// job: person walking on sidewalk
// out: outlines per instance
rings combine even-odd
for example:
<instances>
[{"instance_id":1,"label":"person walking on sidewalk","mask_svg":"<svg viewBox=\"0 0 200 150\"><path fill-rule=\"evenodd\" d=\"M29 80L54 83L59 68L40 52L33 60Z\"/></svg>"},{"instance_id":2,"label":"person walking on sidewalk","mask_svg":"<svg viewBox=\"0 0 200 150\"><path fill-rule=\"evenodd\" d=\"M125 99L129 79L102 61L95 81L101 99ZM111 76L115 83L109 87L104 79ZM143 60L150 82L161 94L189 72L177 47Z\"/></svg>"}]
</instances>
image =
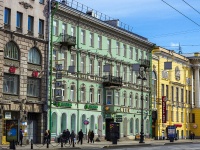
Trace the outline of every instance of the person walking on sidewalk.
<instances>
[{"instance_id":1,"label":"person walking on sidewalk","mask_svg":"<svg viewBox=\"0 0 200 150\"><path fill-rule=\"evenodd\" d=\"M20 146L22 146L23 137L23 133L21 128L19 132L20 142Z\"/></svg>"},{"instance_id":2,"label":"person walking on sidewalk","mask_svg":"<svg viewBox=\"0 0 200 150\"><path fill-rule=\"evenodd\" d=\"M90 140L91 131L89 129L88 136L88 144Z\"/></svg>"},{"instance_id":3,"label":"person walking on sidewalk","mask_svg":"<svg viewBox=\"0 0 200 150\"><path fill-rule=\"evenodd\" d=\"M190 134L190 138L192 141L193 137L193 132L191 132Z\"/></svg>"},{"instance_id":4,"label":"person walking on sidewalk","mask_svg":"<svg viewBox=\"0 0 200 150\"><path fill-rule=\"evenodd\" d=\"M48 132L48 141L50 145L51 139L51 134L49 129Z\"/></svg>"},{"instance_id":5,"label":"person walking on sidewalk","mask_svg":"<svg viewBox=\"0 0 200 150\"><path fill-rule=\"evenodd\" d=\"M193 132L192 137L193 141L194 140L195 134Z\"/></svg>"},{"instance_id":6,"label":"person walking on sidewalk","mask_svg":"<svg viewBox=\"0 0 200 150\"><path fill-rule=\"evenodd\" d=\"M81 142L81 146L82 144L83 134L82 129L81 129L78 134L78 136L79 138L77 143Z\"/></svg>"},{"instance_id":7,"label":"person walking on sidewalk","mask_svg":"<svg viewBox=\"0 0 200 150\"><path fill-rule=\"evenodd\" d=\"M94 134L93 129L90 136L90 142L93 143L94 143Z\"/></svg>"},{"instance_id":8,"label":"person walking on sidewalk","mask_svg":"<svg viewBox=\"0 0 200 150\"><path fill-rule=\"evenodd\" d=\"M44 134L43 146L47 141L48 143L48 130L46 130Z\"/></svg>"},{"instance_id":9,"label":"person walking on sidewalk","mask_svg":"<svg viewBox=\"0 0 200 150\"><path fill-rule=\"evenodd\" d=\"M75 134L73 130L72 131L70 136L71 140L71 143L74 147L74 144Z\"/></svg>"},{"instance_id":10,"label":"person walking on sidewalk","mask_svg":"<svg viewBox=\"0 0 200 150\"><path fill-rule=\"evenodd\" d=\"M70 145L70 133L68 129L66 131L66 137L67 143L68 141Z\"/></svg>"}]
</instances>

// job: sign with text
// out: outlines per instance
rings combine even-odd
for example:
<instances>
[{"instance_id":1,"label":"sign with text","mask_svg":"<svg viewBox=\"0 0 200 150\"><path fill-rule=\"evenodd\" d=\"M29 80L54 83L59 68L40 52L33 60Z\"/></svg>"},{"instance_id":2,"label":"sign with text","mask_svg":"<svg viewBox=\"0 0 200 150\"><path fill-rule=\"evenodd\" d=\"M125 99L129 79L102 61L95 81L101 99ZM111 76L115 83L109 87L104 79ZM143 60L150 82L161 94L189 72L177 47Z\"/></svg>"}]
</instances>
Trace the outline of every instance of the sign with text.
<instances>
[{"instance_id":1,"label":"sign with text","mask_svg":"<svg viewBox=\"0 0 200 150\"><path fill-rule=\"evenodd\" d=\"M166 96L162 96L162 123L166 123Z\"/></svg>"}]
</instances>

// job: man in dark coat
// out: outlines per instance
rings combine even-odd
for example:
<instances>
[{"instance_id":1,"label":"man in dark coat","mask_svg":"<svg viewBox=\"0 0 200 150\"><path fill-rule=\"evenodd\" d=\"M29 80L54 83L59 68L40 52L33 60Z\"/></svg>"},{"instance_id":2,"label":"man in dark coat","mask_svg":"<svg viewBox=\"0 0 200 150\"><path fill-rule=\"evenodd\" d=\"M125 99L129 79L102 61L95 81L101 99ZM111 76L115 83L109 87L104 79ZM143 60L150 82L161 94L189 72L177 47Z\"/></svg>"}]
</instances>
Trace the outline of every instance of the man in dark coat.
<instances>
[{"instance_id":1,"label":"man in dark coat","mask_svg":"<svg viewBox=\"0 0 200 150\"><path fill-rule=\"evenodd\" d=\"M82 144L83 134L82 129L81 129L78 134L78 139L79 137L78 144L80 141L82 146Z\"/></svg>"},{"instance_id":2,"label":"man in dark coat","mask_svg":"<svg viewBox=\"0 0 200 150\"><path fill-rule=\"evenodd\" d=\"M70 133L68 129L66 131L66 135L67 143L69 140L69 145L70 143Z\"/></svg>"},{"instance_id":3,"label":"man in dark coat","mask_svg":"<svg viewBox=\"0 0 200 150\"><path fill-rule=\"evenodd\" d=\"M93 143L94 143L94 132L92 130L90 137L90 142Z\"/></svg>"},{"instance_id":4,"label":"man in dark coat","mask_svg":"<svg viewBox=\"0 0 200 150\"><path fill-rule=\"evenodd\" d=\"M73 130L72 131L70 136L71 138L71 143L73 146L74 148L74 142L75 134Z\"/></svg>"},{"instance_id":5,"label":"man in dark coat","mask_svg":"<svg viewBox=\"0 0 200 150\"><path fill-rule=\"evenodd\" d=\"M23 137L23 133L21 128L19 132L20 142L21 147L22 145Z\"/></svg>"}]
</instances>

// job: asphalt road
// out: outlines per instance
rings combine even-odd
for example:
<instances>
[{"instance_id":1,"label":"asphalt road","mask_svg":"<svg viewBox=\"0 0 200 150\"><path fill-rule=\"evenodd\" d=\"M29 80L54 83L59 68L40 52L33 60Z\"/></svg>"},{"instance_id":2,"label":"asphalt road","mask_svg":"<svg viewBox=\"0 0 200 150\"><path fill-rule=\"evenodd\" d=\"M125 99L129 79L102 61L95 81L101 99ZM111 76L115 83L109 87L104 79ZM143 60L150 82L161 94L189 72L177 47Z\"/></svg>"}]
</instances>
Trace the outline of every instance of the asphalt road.
<instances>
[{"instance_id":1,"label":"asphalt road","mask_svg":"<svg viewBox=\"0 0 200 150\"><path fill-rule=\"evenodd\" d=\"M122 148L114 148L114 149L110 148L108 149L111 150L116 150L116 149L119 150L200 150L200 144L196 144L192 143L194 144L176 144L170 145L168 144L164 145L148 146L145 147L141 146L136 146L132 147L132 146L124 148L120 147Z\"/></svg>"}]
</instances>

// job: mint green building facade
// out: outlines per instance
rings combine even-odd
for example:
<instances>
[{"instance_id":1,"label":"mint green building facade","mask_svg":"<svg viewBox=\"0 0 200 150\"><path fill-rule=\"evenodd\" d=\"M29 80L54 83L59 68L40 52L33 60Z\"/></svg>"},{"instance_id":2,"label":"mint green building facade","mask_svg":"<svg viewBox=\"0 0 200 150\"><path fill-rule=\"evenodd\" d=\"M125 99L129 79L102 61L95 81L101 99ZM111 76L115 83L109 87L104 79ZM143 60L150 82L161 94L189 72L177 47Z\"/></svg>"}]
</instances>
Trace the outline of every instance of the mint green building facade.
<instances>
[{"instance_id":1,"label":"mint green building facade","mask_svg":"<svg viewBox=\"0 0 200 150\"><path fill-rule=\"evenodd\" d=\"M109 123L119 121L120 125L120 136L134 138L134 136L140 133L141 119L141 82L137 80L138 72L132 71L132 64L140 63L140 59L150 60L151 52L153 44L145 38L135 34L121 27L118 20L103 20L101 15L91 10L85 6L76 2L72 3L59 3L53 19L53 48L52 93L51 118L51 123L49 123L53 137L59 135L64 129L74 130L76 134L81 128L85 135L88 130L93 130L96 136L104 137L109 140ZM150 91L150 76L147 71L146 75L147 79L144 83L143 91L144 101L144 133L147 137L150 133L150 111L149 107L150 101L149 97ZM90 121L88 125L84 124L86 120Z\"/></svg>"}]
</instances>

